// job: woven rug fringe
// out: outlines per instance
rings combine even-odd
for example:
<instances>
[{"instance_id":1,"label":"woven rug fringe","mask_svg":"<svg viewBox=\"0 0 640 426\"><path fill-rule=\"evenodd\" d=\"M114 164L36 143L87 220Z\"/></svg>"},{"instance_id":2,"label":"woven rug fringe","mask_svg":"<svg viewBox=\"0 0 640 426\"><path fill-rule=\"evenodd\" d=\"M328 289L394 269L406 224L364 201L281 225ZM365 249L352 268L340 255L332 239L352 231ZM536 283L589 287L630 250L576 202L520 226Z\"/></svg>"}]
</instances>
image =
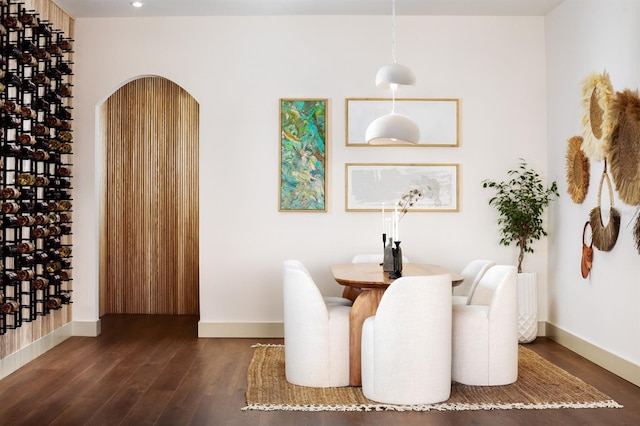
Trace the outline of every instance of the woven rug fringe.
<instances>
[{"instance_id":1,"label":"woven rug fringe","mask_svg":"<svg viewBox=\"0 0 640 426\"><path fill-rule=\"evenodd\" d=\"M281 344L268 344L256 343L251 346L251 348L264 347L282 347L285 345Z\"/></svg>"},{"instance_id":2,"label":"woven rug fringe","mask_svg":"<svg viewBox=\"0 0 640 426\"><path fill-rule=\"evenodd\" d=\"M623 408L623 406L613 400L587 403L556 403L534 404L449 404L445 403L435 404L409 405L376 404L364 405L288 405L254 404L248 405L242 408L242 411L254 410L265 411L339 411L343 412L348 411L396 411L400 412L407 411L463 411L518 409L530 410L541 409L551 409L572 408L576 409L589 408Z\"/></svg>"}]
</instances>

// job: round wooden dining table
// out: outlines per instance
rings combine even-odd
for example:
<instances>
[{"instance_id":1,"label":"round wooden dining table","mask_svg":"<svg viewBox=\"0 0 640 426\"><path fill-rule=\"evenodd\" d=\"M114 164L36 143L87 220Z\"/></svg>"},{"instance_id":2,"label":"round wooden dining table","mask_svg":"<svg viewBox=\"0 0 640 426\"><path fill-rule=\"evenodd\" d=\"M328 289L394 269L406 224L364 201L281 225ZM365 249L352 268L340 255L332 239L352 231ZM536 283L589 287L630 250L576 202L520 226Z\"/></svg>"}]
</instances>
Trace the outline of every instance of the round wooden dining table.
<instances>
[{"instance_id":1,"label":"round wooden dining table","mask_svg":"<svg viewBox=\"0 0 640 426\"><path fill-rule=\"evenodd\" d=\"M361 386L361 349L362 325L366 318L375 315L378 306L386 288L395 280L389 277L389 272L384 272L380 264L358 263L343 264L331 265L331 271L335 280L340 284L359 290L350 294L357 294L353 303L350 315L350 386ZM402 276L422 276L450 274L452 282L452 287L461 284L464 279L462 275L437 265L410 263L404 263L402 272Z\"/></svg>"}]
</instances>

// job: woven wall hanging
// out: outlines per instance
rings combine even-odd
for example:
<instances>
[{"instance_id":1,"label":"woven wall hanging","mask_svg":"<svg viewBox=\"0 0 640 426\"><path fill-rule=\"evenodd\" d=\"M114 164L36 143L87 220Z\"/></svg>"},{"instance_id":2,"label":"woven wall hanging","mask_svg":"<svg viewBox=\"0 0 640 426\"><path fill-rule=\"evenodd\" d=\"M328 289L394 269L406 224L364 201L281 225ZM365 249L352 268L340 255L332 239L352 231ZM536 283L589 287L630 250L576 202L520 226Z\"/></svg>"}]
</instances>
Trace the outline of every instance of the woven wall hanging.
<instances>
[{"instance_id":1,"label":"woven wall hanging","mask_svg":"<svg viewBox=\"0 0 640 426\"><path fill-rule=\"evenodd\" d=\"M622 92L618 92L610 106L609 115L615 123L613 130L606 145L605 152L620 201L630 205L640 205L640 100L637 92L626 89Z\"/></svg>"},{"instance_id":2,"label":"woven wall hanging","mask_svg":"<svg viewBox=\"0 0 640 426\"><path fill-rule=\"evenodd\" d=\"M613 206L613 194L610 180L606 170L606 161L605 168L600 181L597 200L599 205L591 210L589 222L592 229L592 242L595 247L602 251L609 251L614 247L618 237L620 225L620 214ZM601 200L602 188L604 180L606 180L609 193L610 204L609 219L606 227L603 223L601 213Z\"/></svg>"},{"instance_id":3,"label":"woven wall hanging","mask_svg":"<svg viewBox=\"0 0 640 426\"><path fill-rule=\"evenodd\" d=\"M590 164L588 159L581 150L581 146L583 142L583 138L579 136L573 136L568 140L566 158L566 167L567 191L573 201L579 204L583 202L588 191L590 178Z\"/></svg>"},{"instance_id":4,"label":"woven wall hanging","mask_svg":"<svg viewBox=\"0 0 640 426\"><path fill-rule=\"evenodd\" d=\"M638 210L635 214L639 216L636 218L636 222L634 228L634 235L635 245L638 252L639 254L640 252L640 215L638 215Z\"/></svg>"},{"instance_id":5,"label":"woven wall hanging","mask_svg":"<svg viewBox=\"0 0 640 426\"><path fill-rule=\"evenodd\" d=\"M593 239L588 246L585 242L585 237L587 229L590 225L590 221L587 221L584 226L583 230L582 239L582 244L581 267L581 273L582 277L586 279L588 276L592 267L593 257Z\"/></svg>"},{"instance_id":6,"label":"woven wall hanging","mask_svg":"<svg viewBox=\"0 0 640 426\"><path fill-rule=\"evenodd\" d=\"M582 121L583 127L582 131L584 140L583 139L582 150L588 158L597 161L601 161L605 158L604 145L608 142L607 139L613 128L608 111L610 103L614 95L613 89L608 74L605 72L601 74L591 74L584 80L582 91L583 117Z\"/></svg>"}]
</instances>

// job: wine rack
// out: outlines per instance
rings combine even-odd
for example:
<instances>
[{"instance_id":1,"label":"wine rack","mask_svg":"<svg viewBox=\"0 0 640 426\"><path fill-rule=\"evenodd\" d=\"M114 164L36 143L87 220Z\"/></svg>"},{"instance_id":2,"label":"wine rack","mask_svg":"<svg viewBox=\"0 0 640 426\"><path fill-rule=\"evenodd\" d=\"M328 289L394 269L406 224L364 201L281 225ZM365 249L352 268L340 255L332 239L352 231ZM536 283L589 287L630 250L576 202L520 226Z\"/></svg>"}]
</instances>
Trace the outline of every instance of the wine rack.
<instances>
[{"instance_id":1,"label":"wine rack","mask_svg":"<svg viewBox=\"0 0 640 426\"><path fill-rule=\"evenodd\" d=\"M72 188L71 184L73 140L72 121L72 40L22 3L14 0L0 0L0 187L1 191L0 234L2 249L0 256L0 335L71 303L71 271L72 249L71 238Z\"/></svg>"}]
</instances>

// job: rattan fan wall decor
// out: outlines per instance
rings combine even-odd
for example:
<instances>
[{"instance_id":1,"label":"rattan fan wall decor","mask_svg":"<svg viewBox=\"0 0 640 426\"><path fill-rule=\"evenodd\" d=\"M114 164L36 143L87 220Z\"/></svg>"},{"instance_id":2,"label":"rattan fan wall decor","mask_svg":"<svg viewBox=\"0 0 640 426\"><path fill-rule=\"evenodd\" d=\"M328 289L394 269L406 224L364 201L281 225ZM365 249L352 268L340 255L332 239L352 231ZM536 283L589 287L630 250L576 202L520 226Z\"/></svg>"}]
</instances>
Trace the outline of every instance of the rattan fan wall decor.
<instances>
[{"instance_id":1,"label":"rattan fan wall decor","mask_svg":"<svg viewBox=\"0 0 640 426\"><path fill-rule=\"evenodd\" d=\"M590 74L583 82L582 93L583 117L582 121L583 127L583 139L582 150L588 158L597 161L602 161L605 157L604 146L608 141L608 137L612 131L613 125L608 114L609 106L614 96L614 92L608 74L606 71L601 74Z\"/></svg>"},{"instance_id":2,"label":"rattan fan wall decor","mask_svg":"<svg viewBox=\"0 0 640 426\"><path fill-rule=\"evenodd\" d=\"M584 154L581 148L583 142L583 138L579 136L574 136L568 139L566 158L566 169L567 191L573 201L578 204L582 203L586 197L588 191L590 178L590 164L588 159Z\"/></svg>"},{"instance_id":3,"label":"rattan fan wall decor","mask_svg":"<svg viewBox=\"0 0 640 426\"><path fill-rule=\"evenodd\" d=\"M592 242L595 247L602 251L609 251L615 246L619 233L621 216L619 212L613 207L613 193L610 180L606 170L606 161L605 168L600 181L598 193L598 205L591 210L589 220L592 230ZM602 220L601 209L601 203L602 185L606 180L609 193L610 204L608 224L604 225Z\"/></svg>"},{"instance_id":4,"label":"rattan fan wall decor","mask_svg":"<svg viewBox=\"0 0 640 426\"><path fill-rule=\"evenodd\" d=\"M636 91L626 89L622 92L617 92L608 112L611 122L616 122L605 148L605 152L620 201L630 205L640 205L640 100Z\"/></svg>"}]
</instances>

